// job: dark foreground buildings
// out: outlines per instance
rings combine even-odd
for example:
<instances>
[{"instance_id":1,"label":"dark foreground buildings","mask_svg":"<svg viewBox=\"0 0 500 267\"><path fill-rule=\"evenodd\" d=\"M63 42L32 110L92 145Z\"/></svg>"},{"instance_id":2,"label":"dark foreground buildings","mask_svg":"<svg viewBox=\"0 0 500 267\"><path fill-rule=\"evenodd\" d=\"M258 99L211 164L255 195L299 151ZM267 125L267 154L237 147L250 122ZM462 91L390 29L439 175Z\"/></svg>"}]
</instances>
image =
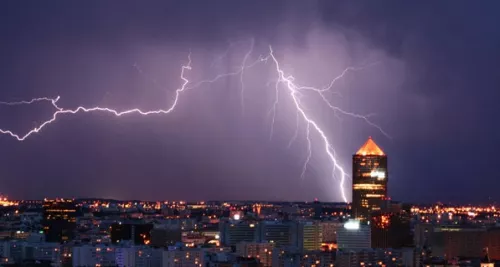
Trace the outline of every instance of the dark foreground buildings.
<instances>
[{"instance_id":1,"label":"dark foreground buildings","mask_svg":"<svg viewBox=\"0 0 500 267\"><path fill-rule=\"evenodd\" d=\"M77 209L74 200L70 199L59 199L51 200L45 199L43 203L43 229L47 242L64 242L71 241L74 236L76 225Z\"/></svg>"},{"instance_id":2,"label":"dark foreground buildings","mask_svg":"<svg viewBox=\"0 0 500 267\"><path fill-rule=\"evenodd\" d=\"M115 244L125 240L129 240L133 242L133 244L140 245L149 245L151 241L151 231L153 228L153 224L139 223L115 223L111 225L111 241Z\"/></svg>"},{"instance_id":3,"label":"dark foreground buildings","mask_svg":"<svg viewBox=\"0 0 500 267\"><path fill-rule=\"evenodd\" d=\"M406 247L411 247L413 243L413 239L410 222L412 217L405 211L400 211L398 212L376 212L371 215L370 225L371 229L371 240L372 248L381 248L385 249L389 248L400 249Z\"/></svg>"},{"instance_id":4,"label":"dark foreground buildings","mask_svg":"<svg viewBox=\"0 0 500 267\"><path fill-rule=\"evenodd\" d=\"M371 137L365 143L353 156L353 181L352 204L353 213L354 217L364 220L368 219L371 213L376 211L380 211L384 203L387 199L387 184L388 180L387 161L387 157L383 151L376 144Z\"/></svg>"}]
</instances>

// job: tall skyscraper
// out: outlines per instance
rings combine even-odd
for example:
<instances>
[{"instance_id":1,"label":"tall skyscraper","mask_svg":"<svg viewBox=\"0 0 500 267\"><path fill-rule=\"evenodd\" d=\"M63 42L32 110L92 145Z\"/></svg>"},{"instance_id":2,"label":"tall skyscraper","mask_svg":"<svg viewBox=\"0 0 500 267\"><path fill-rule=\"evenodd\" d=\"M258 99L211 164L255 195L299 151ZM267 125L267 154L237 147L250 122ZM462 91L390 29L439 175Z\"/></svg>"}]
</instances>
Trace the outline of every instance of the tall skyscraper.
<instances>
[{"instance_id":1,"label":"tall skyscraper","mask_svg":"<svg viewBox=\"0 0 500 267\"><path fill-rule=\"evenodd\" d=\"M387 157L383 151L376 144L370 136L369 138L365 143L353 156L353 181L352 204L353 215L357 218L364 219L368 219L370 215L373 211L379 211L384 202L387 198L387 184L388 180Z\"/></svg>"}]
</instances>

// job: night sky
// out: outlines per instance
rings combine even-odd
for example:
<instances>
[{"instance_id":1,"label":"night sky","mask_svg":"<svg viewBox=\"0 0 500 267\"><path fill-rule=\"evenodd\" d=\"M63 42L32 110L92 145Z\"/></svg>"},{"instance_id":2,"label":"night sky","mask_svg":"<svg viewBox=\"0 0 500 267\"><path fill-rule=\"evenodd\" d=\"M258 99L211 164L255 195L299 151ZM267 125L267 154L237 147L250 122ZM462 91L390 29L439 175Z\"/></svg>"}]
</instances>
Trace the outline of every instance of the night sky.
<instances>
[{"instance_id":1,"label":"night sky","mask_svg":"<svg viewBox=\"0 0 500 267\"><path fill-rule=\"evenodd\" d=\"M299 84L321 87L350 66L371 66L345 75L328 95L330 101L345 110L362 114L375 114L369 118L388 132L388 137L362 120L333 113L314 95L303 96L304 106L330 138L342 165L350 174L352 155L371 135L389 157L389 194L396 200L426 202L484 203L500 200L498 194L500 183L497 156L500 145L499 105L500 89L500 2L496 1L267 1L0 1L0 101L16 101L45 96L61 96L60 105L65 108L100 105L122 110L133 108L157 109L169 106L180 83L180 68L191 52L193 69L186 76L194 82L212 78L218 74L237 70L254 39L255 46L249 62L267 53L271 44L288 75L293 75ZM240 98L240 76L234 76L185 92L174 112L168 115L115 117L104 112L60 116L58 121L21 143L6 135L0 135L0 192L12 198L73 197L101 197L123 199L216 199L311 200L340 201L339 181L330 177L331 168L317 135L312 134L312 159L304 180L300 176L307 153L305 126L301 121L296 141L288 145L295 132L295 111L285 94L280 98L272 138L270 110L273 104L276 73L270 61L245 71L244 102ZM54 110L47 102L25 106L0 106L0 128L23 133L50 117Z\"/></svg>"}]
</instances>

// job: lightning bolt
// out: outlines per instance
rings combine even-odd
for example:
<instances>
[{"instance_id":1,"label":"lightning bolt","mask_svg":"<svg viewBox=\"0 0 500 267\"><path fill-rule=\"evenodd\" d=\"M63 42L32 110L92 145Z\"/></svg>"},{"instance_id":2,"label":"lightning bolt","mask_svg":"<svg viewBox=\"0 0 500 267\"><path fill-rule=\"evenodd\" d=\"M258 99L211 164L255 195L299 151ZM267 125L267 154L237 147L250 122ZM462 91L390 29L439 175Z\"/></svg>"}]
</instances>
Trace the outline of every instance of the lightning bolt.
<instances>
[{"instance_id":1,"label":"lightning bolt","mask_svg":"<svg viewBox=\"0 0 500 267\"><path fill-rule=\"evenodd\" d=\"M251 54L252 54L255 42L255 40L253 39L251 39L250 49L248 51L245 55L244 57L240 71L240 80L241 92L240 97L241 103L242 113L244 113L244 94L245 88L244 79L244 75L245 65L247 61Z\"/></svg>"},{"instance_id":2,"label":"lightning bolt","mask_svg":"<svg viewBox=\"0 0 500 267\"><path fill-rule=\"evenodd\" d=\"M57 108L57 105L55 104L60 98L59 96L55 98L41 97L43 98L35 98L28 101L9 102L0 101L0 105L6 105L10 106L21 105L27 105L32 104L36 102L40 102L45 101L51 102L53 106Z\"/></svg>"},{"instance_id":3,"label":"lightning bolt","mask_svg":"<svg viewBox=\"0 0 500 267\"><path fill-rule=\"evenodd\" d=\"M279 87L280 81L278 78L275 83L275 96L273 104L269 112L271 114L272 114L271 128L270 133L270 139L272 139L274 132L274 128L277 110L277 109L279 102Z\"/></svg>"},{"instance_id":4,"label":"lightning bolt","mask_svg":"<svg viewBox=\"0 0 500 267\"><path fill-rule=\"evenodd\" d=\"M324 94L326 91L330 90L337 81L345 76L350 71L357 70L358 68L348 67L340 75L336 77L326 86L322 88L318 88L307 86L301 86L296 83L294 77L290 75L286 75L275 55L272 46L269 46L270 57L274 63L276 72L278 77L275 89L276 91L276 97L272 109L274 114L278 104L279 90L279 84L283 84L292 101L297 112L306 124L306 137L308 154L302 169L301 177L304 177L310 160L312 155L311 136L311 130L314 130L319 136L323 144L324 151L332 163L332 176L336 178L335 174L337 170L340 177L340 187L341 195L344 201L348 203L344 187L344 183L348 176L335 155L335 151L324 130L319 125L305 110L301 102L302 91L313 91L320 95L322 100L327 104L329 108L344 115L350 116L355 118L362 119L370 125L375 127L388 137L381 127L370 121L368 116L361 115L345 111L340 108L335 106L328 101ZM274 123L274 116L273 118L273 125Z\"/></svg>"},{"instance_id":5,"label":"lightning bolt","mask_svg":"<svg viewBox=\"0 0 500 267\"><path fill-rule=\"evenodd\" d=\"M304 162L301 175L302 180L304 180L308 165L312 156L312 146L310 136L310 124L308 123L306 127L306 134L307 148L307 152L308 152L306 160Z\"/></svg>"},{"instance_id":6,"label":"lightning bolt","mask_svg":"<svg viewBox=\"0 0 500 267\"><path fill-rule=\"evenodd\" d=\"M64 114L76 114L82 112L103 112L110 113L118 117L130 114L150 115L157 114L168 114L172 112L178 104L181 94L186 91L197 88L208 83L213 83L224 78L239 75L239 79L241 88L241 104L243 109L245 87L244 80L244 72L249 69L261 63L267 63L270 59L274 64L275 69L277 76L274 86L275 94L275 98L269 113L272 117L270 138L273 136L275 119L280 99L280 92L283 88L287 95L292 102L295 109L296 119L296 127L295 132L289 143L289 148L297 137L300 122L300 118L306 125L307 156L302 167L301 177L304 178L310 161L312 156L312 130L318 135L323 145L324 151L332 165L332 178L340 177L340 184L341 196L346 203L347 199L344 189L344 184L348 176L336 157L334 148L327 135L317 122L309 115L301 102L301 98L304 93L311 92L318 94L322 100L336 115L339 114L363 120L370 125L376 128L385 135L388 136L386 132L380 127L370 120L371 115L361 115L346 111L330 103L325 95L325 93L331 90L336 82L344 77L348 72L360 70L366 67L357 68L353 67L346 68L341 74L333 78L330 83L320 88L299 85L291 75L286 75L274 53L273 47L269 46L269 53L265 56L260 55L257 60L249 64L247 62L253 53L254 45L254 41L252 38L250 48L245 54L241 65L236 71L220 74L211 79L203 80L196 83L192 83L185 77L186 71L192 70L191 63L191 54L188 55L188 60L187 64L181 67L180 78L182 82L181 86L175 90L174 99L168 108L164 109L152 110L144 111L137 108L121 111L106 107L87 107L79 106L73 109L64 109L58 105L59 97L51 98L47 97L35 98L28 101L8 102L0 102L0 105L28 105L37 102L48 102L54 107L55 111L50 118L23 135L15 133L10 130L0 129L0 133L8 135L19 141L23 141L32 135L39 132L44 128L57 120L58 117Z\"/></svg>"},{"instance_id":7,"label":"lightning bolt","mask_svg":"<svg viewBox=\"0 0 500 267\"><path fill-rule=\"evenodd\" d=\"M174 110L178 103L181 93L186 90L189 80L185 77L185 73L187 70L191 70L191 57L189 53L188 57L188 61L187 65L182 66L180 77L183 82L181 87L176 90L174 99L169 108L163 109L144 111L137 108L121 111L105 107L94 107L88 108L81 106L74 109L64 109L58 106L57 103L60 98L59 96L53 99L45 97L41 98L36 98L29 101L9 102L4 102L0 103L6 105L13 105L30 104L42 101L50 101L56 110L53 114L51 119L45 121L38 126L30 130L24 135L17 134L9 130L0 129L0 133L9 135L22 142L33 134L37 133L45 127L56 121L57 117L63 114L75 114L81 112L107 112L119 117L124 115L136 113L141 115L164 114L168 114Z\"/></svg>"}]
</instances>

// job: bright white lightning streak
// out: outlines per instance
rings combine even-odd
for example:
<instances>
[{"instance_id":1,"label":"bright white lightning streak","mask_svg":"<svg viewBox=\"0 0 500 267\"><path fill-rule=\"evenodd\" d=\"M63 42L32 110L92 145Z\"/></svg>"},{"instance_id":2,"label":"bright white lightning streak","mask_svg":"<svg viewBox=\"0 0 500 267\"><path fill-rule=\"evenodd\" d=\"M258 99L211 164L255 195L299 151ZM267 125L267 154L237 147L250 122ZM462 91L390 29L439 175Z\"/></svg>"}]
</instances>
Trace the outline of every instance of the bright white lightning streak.
<instances>
[{"instance_id":1,"label":"bright white lightning streak","mask_svg":"<svg viewBox=\"0 0 500 267\"><path fill-rule=\"evenodd\" d=\"M56 110L50 119L45 121L38 126L32 129L23 135L17 134L10 130L0 129L0 133L9 135L19 141L23 141L35 133L37 133L53 122L55 122L59 115L64 114L75 114L81 112L106 112L114 114L116 116L120 116L130 114L150 115L157 114L169 114L175 109L178 103L181 93L187 90L193 89L207 83L212 83L226 77L237 75L243 72L243 70L253 67L259 63L267 61L269 57L264 57L260 56L256 61L248 65L242 64L239 70L231 73L227 73L218 75L212 79L208 80L203 80L191 86L188 86L189 81L185 76L186 70L191 70L191 56L189 53L188 57L188 61L187 65L182 66L180 77L183 82L181 87L176 90L174 100L168 109L163 109L144 111L140 109L136 108L123 111L118 111L115 109L104 107L91 107L89 108L80 106L74 109L64 109L58 106L57 103L60 99L60 97L52 98L45 97L39 98L35 98L29 101L7 102L0 102L0 105L8 105L12 106L17 105L25 105L32 104L36 102L49 101ZM253 49L253 40L252 45L249 51L246 55L250 55Z\"/></svg>"},{"instance_id":2,"label":"bright white lightning streak","mask_svg":"<svg viewBox=\"0 0 500 267\"><path fill-rule=\"evenodd\" d=\"M333 105L329 102L325 96L322 91L317 91L318 93L329 108L333 110L334 112L338 112L344 115L350 116L356 118L364 120L365 122L371 126L376 128L383 134L388 138L391 138L380 126L376 124L369 120L369 117L373 115L374 114L362 115L358 114L349 112L347 112Z\"/></svg>"},{"instance_id":3,"label":"bright white lightning streak","mask_svg":"<svg viewBox=\"0 0 500 267\"><path fill-rule=\"evenodd\" d=\"M29 101L25 101L9 102L0 101L0 105L7 105L11 106L20 105L27 105L32 104L36 102L46 101L51 102L53 106L57 106L55 104L60 98L59 96L55 98L42 97L40 98L35 98Z\"/></svg>"},{"instance_id":4,"label":"bright white lightning streak","mask_svg":"<svg viewBox=\"0 0 500 267\"><path fill-rule=\"evenodd\" d=\"M236 71L217 75L213 79L200 81L188 87L189 81L185 76L185 70L191 70L191 58L189 54L187 65L182 66L180 77L183 82L181 87L176 89L174 100L168 109L164 109L145 111L136 108L123 111L118 111L114 109L103 107L94 107L88 108L81 106L74 109L64 109L58 106L59 96L55 98L42 97L33 99L29 101L7 102L0 102L0 105L24 105L32 104L36 102L46 101L51 102L52 106L56 109L51 118L23 135L17 134L9 130L0 129L0 133L9 135L22 142L33 134L38 132L56 120L60 114L75 114L81 112L92 112L96 111L112 113L116 116L120 116L134 113L142 115L163 114L168 114L174 110L178 103L181 93L187 90L193 89L207 83L212 83L226 77L240 75L241 93L241 100L243 105L245 89L243 79L244 71L262 62L266 62L271 58L275 64L278 79L275 82L275 98L271 110L272 114L271 137L273 135L276 112L279 101L279 85L284 84L296 109L296 130L289 144L290 147L298 134L299 118L301 117L306 123L306 136L308 153L302 169L301 177L304 178L309 163L312 156L312 150L311 129L314 129L319 135L324 144L326 154L332 163L332 176L335 176L335 171L338 170L340 174L340 187L343 200L347 202L347 200L343 186L347 175L335 156L335 152L327 136L317 123L310 117L302 106L300 99L301 95L301 91L312 91L318 93L322 99L334 112L360 119L375 127L387 136L383 129L369 120L369 116L365 116L345 111L331 104L323 94L334 86L335 82L342 78L350 71L360 70L365 67L359 68L350 67L345 69L340 75L336 77L326 86L322 88L318 88L306 86L300 86L294 82L294 76L286 76L278 61L274 55L271 45L269 54L265 57L261 56L255 61L247 66L246 63L253 51L254 45L253 39L249 51L245 54L241 67Z\"/></svg>"},{"instance_id":5,"label":"bright white lightning streak","mask_svg":"<svg viewBox=\"0 0 500 267\"><path fill-rule=\"evenodd\" d=\"M142 115L161 114L167 114L173 111L177 105L180 95L187 87L189 81L185 76L185 70L191 70L191 58L189 54L187 65L182 66L180 77L183 82L181 87L176 90L174 99L171 105L168 109L164 109L145 111L136 108L123 111L118 111L114 109L102 107L94 107L88 108L81 106L74 109L63 109L57 105L58 97L54 99L46 98L37 98L30 101L11 102L7 102L3 104L10 105L29 104L41 101L50 101L56 110L53 114L51 119L44 122L31 130L24 135L20 135L8 130L0 129L0 133L9 135L15 138L19 141L23 141L34 133L37 133L45 127L55 121L60 114L75 114L81 112L93 112L98 111L111 113L116 116L120 116L135 113Z\"/></svg>"},{"instance_id":6,"label":"bright white lightning streak","mask_svg":"<svg viewBox=\"0 0 500 267\"><path fill-rule=\"evenodd\" d=\"M293 102L295 107L301 116L307 124L308 155L312 154L310 143L311 145L310 134L310 126L318 133L322 140L324 144L324 148L326 153L333 164L333 168L332 172L338 170L340 174L340 188L342 197L345 202L348 202L345 192L344 187L344 183L347 175L343 168L338 162L331 144L326 134L321 128L305 111L300 102L300 93L301 87L298 87L294 82L293 76L286 76L284 72L280 66L279 62L274 55L272 47L270 45L270 54L271 58L275 64L278 77L278 81L284 83ZM310 159L309 155L304 165L303 172L304 173L308 163ZM312 86L307 88L313 90Z\"/></svg>"},{"instance_id":7,"label":"bright white lightning streak","mask_svg":"<svg viewBox=\"0 0 500 267\"><path fill-rule=\"evenodd\" d=\"M278 78L275 83L275 99L273 103L271 110L270 108L270 113L272 113L271 129L270 134L270 140L273 136L274 132L274 128L276 115L277 109L279 102L279 85L280 81Z\"/></svg>"},{"instance_id":8,"label":"bright white lightning streak","mask_svg":"<svg viewBox=\"0 0 500 267\"><path fill-rule=\"evenodd\" d=\"M240 84L241 88L240 99L241 103L242 113L244 113L244 94L245 90L244 79L244 72L246 63L251 54L252 54L255 42L255 41L252 37L251 41L250 48L244 57L240 71Z\"/></svg>"},{"instance_id":9,"label":"bright white lightning streak","mask_svg":"<svg viewBox=\"0 0 500 267\"><path fill-rule=\"evenodd\" d=\"M312 146L310 136L310 124L308 123L306 127L306 134L307 146L307 150L308 152L307 157L303 165L301 176L302 180L304 180L308 165L312 156Z\"/></svg>"},{"instance_id":10,"label":"bright white lightning streak","mask_svg":"<svg viewBox=\"0 0 500 267\"><path fill-rule=\"evenodd\" d=\"M10 135L19 141L23 141L34 133L37 133L45 127L55 121L60 114L75 114L81 112L93 112L98 111L111 113L116 116L120 116L134 113L142 115L163 114L167 114L173 111L176 107L181 93L187 90L193 89L207 83L212 83L229 76L240 75L240 80L243 86L243 73L245 69L251 68L261 62L265 62L270 58L260 56L256 61L248 65L245 65L253 50L254 46L254 40L252 39L250 50L245 55L244 61L238 71L218 75L212 79L208 80L203 80L191 86L188 86L189 81L185 76L185 70L191 70L191 55L188 56L188 64L182 67L180 77L183 82L182 86L176 90L174 100L168 109L162 109L146 111L143 111L137 108L121 111L105 107L94 107L88 108L81 106L74 109L63 109L56 104L60 97L52 98L45 97L33 99L29 101L7 102L0 102L0 105L17 105L30 104L42 101L49 101L56 110L53 114L51 119L45 121L38 126L30 130L24 135L17 134L9 130L0 129L0 133ZM242 88L242 93L243 95L244 86ZM141 74L142 70L138 69Z\"/></svg>"}]
</instances>

